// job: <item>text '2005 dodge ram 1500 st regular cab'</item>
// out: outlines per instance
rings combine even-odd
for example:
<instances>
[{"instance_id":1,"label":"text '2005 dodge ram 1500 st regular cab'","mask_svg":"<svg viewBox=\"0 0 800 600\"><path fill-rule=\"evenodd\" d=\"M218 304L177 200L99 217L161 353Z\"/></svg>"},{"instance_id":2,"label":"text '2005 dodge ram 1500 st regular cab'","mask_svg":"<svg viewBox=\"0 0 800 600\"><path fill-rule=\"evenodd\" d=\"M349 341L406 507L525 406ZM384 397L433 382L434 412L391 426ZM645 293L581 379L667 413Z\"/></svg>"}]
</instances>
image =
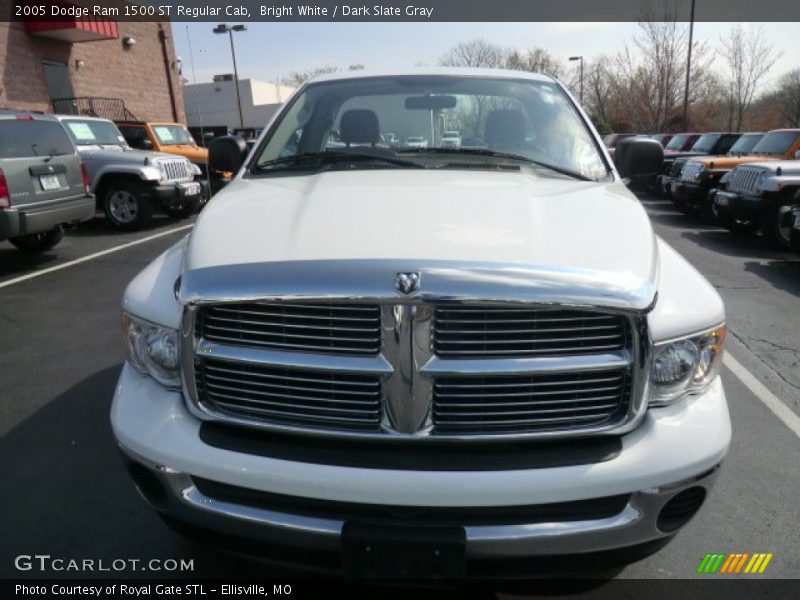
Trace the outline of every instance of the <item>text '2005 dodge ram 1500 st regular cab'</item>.
<instances>
[{"instance_id":1,"label":"text '2005 dodge ram 1500 st regular cab'","mask_svg":"<svg viewBox=\"0 0 800 600\"><path fill-rule=\"evenodd\" d=\"M656 174L663 156L655 140L625 139L615 150L615 167L588 119L561 85L549 77L508 71L439 69L385 74L364 72L323 76L303 85L284 106L248 156L238 138L220 138L211 145L212 165L238 174L201 214L191 235L162 254L131 282L123 298L124 328L129 350L110 414L115 435L141 493L170 524L184 531L209 532L220 545L232 540L254 541L258 552L300 565L374 576L472 576L496 569L505 574L530 575L542 556L619 557L629 561L660 548L696 513L706 498L729 446L731 430L719 369L725 332L723 303L711 285L653 231L647 215L621 178ZM440 147L442 132L453 129L485 143L474 147ZM424 135L429 147L381 144L384 127L404 139ZM334 130L342 143L328 146Z\"/></svg>"}]
</instances>

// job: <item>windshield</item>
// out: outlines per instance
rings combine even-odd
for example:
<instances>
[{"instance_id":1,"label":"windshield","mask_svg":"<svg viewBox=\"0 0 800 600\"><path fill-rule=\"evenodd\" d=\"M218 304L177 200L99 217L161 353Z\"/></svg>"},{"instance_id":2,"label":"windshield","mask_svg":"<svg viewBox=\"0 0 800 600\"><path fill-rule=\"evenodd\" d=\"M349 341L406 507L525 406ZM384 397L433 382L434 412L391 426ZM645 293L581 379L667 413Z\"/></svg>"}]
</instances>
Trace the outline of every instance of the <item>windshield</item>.
<instances>
[{"instance_id":1,"label":"windshield","mask_svg":"<svg viewBox=\"0 0 800 600\"><path fill-rule=\"evenodd\" d=\"M750 153L758 142L763 138L763 134L746 134L741 136L729 151L729 154L740 154L742 155Z\"/></svg>"},{"instance_id":2,"label":"windshield","mask_svg":"<svg viewBox=\"0 0 800 600\"><path fill-rule=\"evenodd\" d=\"M98 121L87 119L69 119L64 122L67 131L76 145L108 145L127 146L127 143L119 130L113 122L107 121Z\"/></svg>"},{"instance_id":3,"label":"windshield","mask_svg":"<svg viewBox=\"0 0 800 600\"><path fill-rule=\"evenodd\" d=\"M357 164L346 164L337 156L336 165L342 168L375 168L377 163L386 168L399 168L411 160L426 168L475 168L476 163L490 166L509 165L515 168L537 168L537 174L557 175L549 166L595 180L608 174L607 168L587 127L559 86L550 82L528 80L426 75L362 78L312 84L305 88L281 114L271 132L257 152L253 171L263 173L297 168L297 162L286 158L344 151L375 156L373 163L360 159ZM309 170L322 163L302 161L302 167ZM459 137L461 145L444 142ZM401 157L404 161L378 160Z\"/></svg>"},{"instance_id":4,"label":"windshield","mask_svg":"<svg viewBox=\"0 0 800 600\"><path fill-rule=\"evenodd\" d=\"M692 152L702 152L706 153L711 151L721 136L721 134L705 134L700 136L691 149Z\"/></svg>"},{"instance_id":5,"label":"windshield","mask_svg":"<svg viewBox=\"0 0 800 600\"><path fill-rule=\"evenodd\" d=\"M780 132L772 132L765 135L756 145L753 149L753 154L785 155L800 136L800 132L794 131L784 131Z\"/></svg>"},{"instance_id":6,"label":"windshield","mask_svg":"<svg viewBox=\"0 0 800 600\"><path fill-rule=\"evenodd\" d=\"M673 137L667 145L665 149L670 150L680 150L684 145L689 137L688 133L683 135L677 135Z\"/></svg>"},{"instance_id":7,"label":"windshield","mask_svg":"<svg viewBox=\"0 0 800 600\"><path fill-rule=\"evenodd\" d=\"M172 125L156 125L152 126L153 132L161 145L195 144L194 140L186 127L178 124Z\"/></svg>"}]
</instances>

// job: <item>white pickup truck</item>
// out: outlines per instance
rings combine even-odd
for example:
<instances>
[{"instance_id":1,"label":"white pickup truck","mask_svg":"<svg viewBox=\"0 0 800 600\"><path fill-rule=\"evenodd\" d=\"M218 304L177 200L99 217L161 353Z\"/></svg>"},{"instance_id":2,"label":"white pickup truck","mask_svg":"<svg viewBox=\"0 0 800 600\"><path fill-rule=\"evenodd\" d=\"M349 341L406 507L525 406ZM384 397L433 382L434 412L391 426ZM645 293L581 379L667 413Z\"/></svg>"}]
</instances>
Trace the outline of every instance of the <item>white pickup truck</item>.
<instances>
[{"instance_id":1,"label":"white pickup truck","mask_svg":"<svg viewBox=\"0 0 800 600\"><path fill-rule=\"evenodd\" d=\"M511 71L436 69L381 73L362 72L322 76L303 85L285 104L249 154L237 138L218 138L209 151L213 168L239 173L201 214L192 233L156 259L129 284L122 303L129 356L120 375L111 412L113 430L139 489L167 523L181 531L286 563L368 577L463 577L496 573L529 576L544 564L541 559L582 558L582 568L635 560L661 548L702 507L728 449L732 430L719 370L725 335L724 305L714 288L654 232L644 210L622 178L655 174L663 156L658 141L637 138L619 142L613 162L585 114L559 82L545 76ZM461 135L484 139L484 147L388 148L380 142L381 125L440 139L444 123L459 123ZM324 148L331 131L338 131L343 147Z\"/></svg>"}]
</instances>

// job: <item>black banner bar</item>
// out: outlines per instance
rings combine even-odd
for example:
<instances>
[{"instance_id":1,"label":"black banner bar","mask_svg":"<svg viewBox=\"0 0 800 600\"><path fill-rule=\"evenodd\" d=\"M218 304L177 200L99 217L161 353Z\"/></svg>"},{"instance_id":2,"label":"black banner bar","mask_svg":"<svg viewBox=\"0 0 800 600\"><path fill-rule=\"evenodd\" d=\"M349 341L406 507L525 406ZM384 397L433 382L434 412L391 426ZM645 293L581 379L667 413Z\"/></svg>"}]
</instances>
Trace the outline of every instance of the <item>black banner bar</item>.
<instances>
[{"instance_id":1,"label":"black banner bar","mask_svg":"<svg viewBox=\"0 0 800 600\"><path fill-rule=\"evenodd\" d=\"M641 20L646 12L657 20L672 21L688 21L690 17L690 0L387 0L311 0L307 2L295 0L141 0L137 3L119 0L0 0L3 9L0 20L27 20L50 21L90 18L132 21L280 22L284 21L305 22L581 22L589 21L632 22ZM793 0L703 0L696 2L695 20L703 22L800 22L800 2Z\"/></svg>"}]
</instances>

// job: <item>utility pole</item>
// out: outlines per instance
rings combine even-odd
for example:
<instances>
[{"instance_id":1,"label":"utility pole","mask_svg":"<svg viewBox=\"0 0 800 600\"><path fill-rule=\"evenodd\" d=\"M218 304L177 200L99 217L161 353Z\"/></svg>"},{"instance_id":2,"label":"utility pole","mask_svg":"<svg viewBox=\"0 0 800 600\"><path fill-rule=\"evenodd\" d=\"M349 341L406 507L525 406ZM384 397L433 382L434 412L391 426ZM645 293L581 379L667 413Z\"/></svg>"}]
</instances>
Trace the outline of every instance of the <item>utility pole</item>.
<instances>
[{"instance_id":1,"label":"utility pole","mask_svg":"<svg viewBox=\"0 0 800 600\"><path fill-rule=\"evenodd\" d=\"M695 9L695 0L691 0L690 30L689 31L689 44L687 54L687 62L685 88L683 108L683 128L684 132L688 131L688 106L690 81L691 61L693 42L693 33Z\"/></svg>"},{"instance_id":2,"label":"utility pole","mask_svg":"<svg viewBox=\"0 0 800 600\"><path fill-rule=\"evenodd\" d=\"M229 36L231 52L234 70L235 87L236 91L238 112L239 115L240 127L244 129L243 115L240 94L238 72L233 37L233 32L237 32L246 31L246 26L241 24L232 26L225 24L220 24L212 30L216 34L222 34L227 33Z\"/></svg>"}]
</instances>

